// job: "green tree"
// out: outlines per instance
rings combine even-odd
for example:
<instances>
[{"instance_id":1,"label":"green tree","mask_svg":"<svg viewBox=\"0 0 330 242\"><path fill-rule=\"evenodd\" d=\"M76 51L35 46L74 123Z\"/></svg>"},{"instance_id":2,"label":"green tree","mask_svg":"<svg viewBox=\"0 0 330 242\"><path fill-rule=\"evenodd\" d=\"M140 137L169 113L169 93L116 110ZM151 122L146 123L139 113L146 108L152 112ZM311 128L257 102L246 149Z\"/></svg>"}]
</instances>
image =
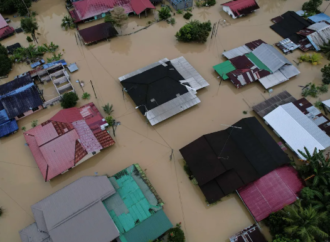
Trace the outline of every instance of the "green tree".
<instances>
[{"instance_id":1,"label":"green tree","mask_svg":"<svg viewBox=\"0 0 330 242\"><path fill-rule=\"evenodd\" d=\"M31 0L18 0L20 1L14 0L1 0L0 3L0 12L3 13L8 14L12 14L16 12L17 12L22 16L26 16L24 15L28 14L28 8L32 7L31 6Z\"/></svg>"},{"instance_id":2,"label":"green tree","mask_svg":"<svg viewBox=\"0 0 330 242\"><path fill-rule=\"evenodd\" d=\"M330 39L327 44L326 42L324 45L320 46L320 49L323 54L324 52L324 54L327 58L329 61L330 57Z\"/></svg>"},{"instance_id":3,"label":"green tree","mask_svg":"<svg viewBox=\"0 0 330 242\"><path fill-rule=\"evenodd\" d=\"M62 98L61 101L61 105L64 109L69 108L76 106L77 102L79 99L79 98L75 92L68 92L70 93L65 93Z\"/></svg>"},{"instance_id":4,"label":"green tree","mask_svg":"<svg viewBox=\"0 0 330 242\"><path fill-rule=\"evenodd\" d=\"M330 64L326 65L321 69L323 79L322 80L323 83L326 84L330 84Z\"/></svg>"},{"instance_id":5,"label":"green tree","mask_svg":"<svg viewBox=\"0 0 330 242\"><path fill-rule=\"evenodd\" d=\"M82 99L87 100L85 99L90 99L90 94L86 92L84 92L82 96Z\"/></svg>"},{"instance_id":6,"label":"green tree","mask_svg":"<svg viewBox=\"0 0 330 242\"><path fill-rule=\"evenodd\" d=\"M38 29L38 25L35 19L36 18L30 17L26 18L22 18L21 21L21 26L23 30L27 33L31 33L31 34L32 37L37 44L38 42L35 34Z\"/></svg>"},{"instance_id":7,"label":"green tree","mask_svg":"<svg viewBox=\"0 0 330 242\"><path fill-rule=\"evenodd\" d=\"M177 32L175 36L176 36L177 40L185 42L191 42L195 41L196 42L205 43L208 37L211 30L211 22L209 21L202 23L197 20L192 20L194 21L191 21L185 25Z\"/></svg>"},{"instance_id":8,"label":"green tree","mask_svg":"<svg viewBox=\"0 0 330 242\"><path fill-rule=\"evenodd\" d=\"M113 23L116 27L120 27L121 30L121 28L126 22L126 21L128 18L127 14L125 13L125 9L123 7L118 6L114 7L113 11L111 11L111 18L113 22Z\"/></svg>"},{"instance_id":9,"label":"green tree","mask_svg":"<svg viewBox=\"0 0 330 242\"><path fill-rule=\"evenodd\" d=\"M7 55L0 53L0 76L5 76L10 72L12 67L12 63L10 59L9 59Z\"/></svg>"},{"instance_id":10,"label":"green tree","mask_svg":"<svg viewBox=\"0 0 330 242\"><path fill-rule=\"evenodd\" d=\"M158 11L159 19L161 20L165 20L169 18L170 17L171 17L170 9L167 7L163 7L159 10Z\"/></svg>"},{"instance_id":11,"label":"green tree","mask_svg":"<svg viewBox=\"0 0 330 242\"><path fill-rule=\"evenodd\" d=\"M188 20L193 16L190 12L186 12L183 16L184 18Z\"/></svg>"},{"instance_id":12,"label":"green tree","mask_svg":"<svg viewBox=\"0 0 330 242\"><path fill-rule=\"evenodd\" d=\"M296 203L285 207L281 212L283 215L283 220L289 224L289 226L285 227L284 230L286 234L296 237L300 239L304 242L314 242L315 240L327 238L328 234L319 228L324 221L328 217L326 212L319 213L314 209L310 206L307 208L303 208L299 199Z\"/></svg>"},{"instance_id":13,"label":"green tree","mask_svg":"<svg viewBox=\"0 0 330 242\"><path fill-rule=\"evenodd\" d=\"M75 26L73 20L69 15L65 16L64 16L62 20L61 27L65 29L66 30L70 29L68 28L73 29Z\"/></svg>"},{"instance_id":14,"label":"green tree","mask_svg":"<svg viewBox=\"0 0 330 242\"><path fill-rule=\"evenodd\" d=\"M105 113L109 115L114 111L113 109L113 105L110 105L108 102L106 105L102 107Z\"/></svg>"},{"instance_id":15,"label":"green tree","mask_svg":"<svg viewBox=\"0 0 330 242\"><path fill-rule=\"evenodd\" d=\"M321 6L322 2L322 0L309 0L309 1L304 3L302 7L302 10L306 11L311 14L315 14L321 12L317 9Z\"/></svg>"},{"instance_id":16,"label":"green tree","mask_svg":"<svg viewBox=\"0 0 330 242\"><path fill-rule=\"evenodd\" d=\"M327 185L329 184L330 172L330 162L326 159L325 158L322 151L318 152L316 148L314 150L313 154L310 154L306 147L304 147L305 151L305 153L299 150L298 151L305 159L306 165L298 166L298 171L301 171L303 176L307 179L313 179L312 182L312 186L317 187L315 186L322 185Z\"/></svg>"},{"instance_id":17,"label":"green tree","mask_svg":"<svg viewBox=\"0 0 330 242\"><path fill-rule=\"evenodd\" d=\"M32 129L33 128L37 126L38 124L38 120L33 120L31 124Z\"/></svg>"},{"instance_id":18,"label":"green tree","mask_svg":"<svg viewBox=\"0 0 330 242\"><path fill-rule=\"evenodd\" d=\"M185 240L185 236L183 230L181 228L181 223L177 224L176 223L176 227L169 230L168 233L169 234L168 238L168 242L184 242Z\"/></svg>"},{"instance_id":19,"label":"green tree","mask_svg":"<svg viewBox=\"0 0 330 242\"><path fill-rule=\"evenodd\" d=\"M8 52L5 46L3 46L0 42L0 54L2 54L8 56Z\"/></svg>"},{"instance_id":20,"label":"green tree","mask_svg":"<svg viewBox=\"0 0 330 242\"><path fill-rule=\"evenodd\" d=\"M273 242L301 242L301 240L297 239L295 239L291 238L286 235L279 234L281 235L275 235L272 241Z\"/></svg>"},{"instance_id":21,"label":"green tree","mask_svg":"<svg viewBox=\"0 0 330 242\"><path fill-rule=\"evenodd\" d=\"M272 236L274 237L277 235L283 234L284 232L284 228L288 225L283 219L283 214L280 212L275 212L277 213L272 213L264 220L265 224L269 227L269 230Z\"/></svg>"}]
</instances>

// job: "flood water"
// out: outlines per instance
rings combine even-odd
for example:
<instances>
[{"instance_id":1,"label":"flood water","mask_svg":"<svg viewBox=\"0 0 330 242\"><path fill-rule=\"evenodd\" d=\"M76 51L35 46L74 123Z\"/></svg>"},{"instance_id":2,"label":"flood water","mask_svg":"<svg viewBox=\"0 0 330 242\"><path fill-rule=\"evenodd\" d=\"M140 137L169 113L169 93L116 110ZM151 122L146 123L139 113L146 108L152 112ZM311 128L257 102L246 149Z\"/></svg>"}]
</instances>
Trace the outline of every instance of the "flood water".
<instances>
[{"instance_id":1,"label":"flood water","mask_svg":"<svg viewBox=\"0 0 330 242\"><path fill-rule=\"evenodd\" d=\"M97 173L112 175L134 163L139 163L165 203L164 210L173 224L181 222L188 242L226 242L230 236L253 223L252 217L236 195L232 195L215 205L208 207L200 189L189 181L182 167L183 162L179 149L204 134L217 131L226 128L220 124L233 124L242 118L255 115L250 108L270 96L258 82L237 90L231 83L222 82L220 86L212 67L225 60L220 56L222 52L259 38L272 45L282 38L270 29L271 19L289 10L299 11L304 0L258 0L261 9L247 17L235 20L229 18L221 9L219 4L228 0L218 0L216 6L209 8L193 9L193 18L203 21L210 20L213 24L223 18L231 24L225 27L219 26L217 36L203 44L178 43L173 35L187 22L181 15L175 14L176 24L172 26L164 22L157 23L135 34L115 38L89 47L77 45L75 34L76 30L63 31L60 26L62 17L68 14L63 0L42 0L32 4L32 10L38 13L37 18L39 29L38 41L42 44L53 42L58 45L64 59L69 63L77 62L79 71L71 75L71 81L78 95L82 96L83 91L74 80L80 79L85 82L84 90L92 95L90 100L101 110L106 103L114 104L113 117L122 123L117 129L115 138L116 144L81 165L45 184L30 151L27 147L21 131L11 136L0 140L0 206L5 209L5 214L0 219L0 242L20 242L18 231L34 221L30 206L81 177ZM147 124L144 117L136 110L133 102L127 95L123 98L122 88L117 78L166 57L172 59L183 55L211 85L198 93L200 104L153 127ZM299 99L302 87L310 82L321 84L321 67L329 62L324 59L322 65L316 66L307 63L299 64L301 75L281 85L274 87L273 95L286 90ZM19 126L30 129L32 121L44 122L61 109L60 105L55 105L19 121ZM145 26L154 19L154 14L151 10L147 17L131 16L127 25L122 28L122 34L131 33ZM0 42L6 46L18 42L24 46L28 46L25 33L19 33ZM12 79L17 75L30 69L26 63L14 66L9 78L0 80L0 85ZM52 88L44 86L46 101L56 94ZM286 57L291 61L296 60L302 53L298 50ZM18 27L20 19L9 16L12 20L11 26ZM320 96L321 100L330 99L328 92ZM89 27L96 23L85 23L81 28ZM77 106L84 105L88 101L80 100ZM95 95L92 89L90 79L94 83ZM324 2L321 10L325 9L328 3ZM169 160L173 148L174 158ZM308 99L313 103L318 99ZM270 238L265 228L266 237ZM326 13L330 15L330 7ZM243 111L249 112L244 116Z\"/></svg>"}]
</instances>

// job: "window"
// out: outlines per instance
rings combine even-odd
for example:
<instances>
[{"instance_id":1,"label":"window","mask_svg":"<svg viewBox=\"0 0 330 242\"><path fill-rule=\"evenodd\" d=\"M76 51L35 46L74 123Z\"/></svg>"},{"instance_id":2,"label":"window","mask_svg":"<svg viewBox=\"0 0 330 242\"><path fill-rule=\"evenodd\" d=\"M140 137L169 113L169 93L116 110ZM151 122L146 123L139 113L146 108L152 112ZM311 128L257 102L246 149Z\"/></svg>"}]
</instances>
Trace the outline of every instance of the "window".
<instances>
[{"instance_id":1,"label":"window","mask_svg":"<svg viewBox=\"0 0 330 242\"><path fill-rule=\"evenodd\" d=\"M36 107L31 110L34 112L36 111L39 110L39 107Z\"/></svg>"},{"instance_id":2,"label":"window","mask_svg":"<svg viewBox=\"0 0 330 242\"><path fill-rule=\"evenodd\" d=\"M23 112L22 114L17 115L17 118L21 118L25 116Z\"/></svg>"}]
</instances>

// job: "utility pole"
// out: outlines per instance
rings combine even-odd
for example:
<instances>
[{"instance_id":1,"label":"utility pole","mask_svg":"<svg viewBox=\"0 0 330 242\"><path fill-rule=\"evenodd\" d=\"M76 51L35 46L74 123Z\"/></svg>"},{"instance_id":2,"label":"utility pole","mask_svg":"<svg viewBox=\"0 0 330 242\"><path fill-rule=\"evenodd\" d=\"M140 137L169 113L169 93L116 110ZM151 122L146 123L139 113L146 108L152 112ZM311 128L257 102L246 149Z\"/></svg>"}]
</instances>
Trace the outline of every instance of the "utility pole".
<instances>
[{"instance_id":1,"label":"utility pole","mask_svg":"<svg viewBox=\"0 0 330 242\"><path fill-rule=\"evenodd\" d=\"M96 93L93 85L92 80L90 80L92 87L92 88L94 92L95 98L97 99Z\"/></svg>"}]
</instances>

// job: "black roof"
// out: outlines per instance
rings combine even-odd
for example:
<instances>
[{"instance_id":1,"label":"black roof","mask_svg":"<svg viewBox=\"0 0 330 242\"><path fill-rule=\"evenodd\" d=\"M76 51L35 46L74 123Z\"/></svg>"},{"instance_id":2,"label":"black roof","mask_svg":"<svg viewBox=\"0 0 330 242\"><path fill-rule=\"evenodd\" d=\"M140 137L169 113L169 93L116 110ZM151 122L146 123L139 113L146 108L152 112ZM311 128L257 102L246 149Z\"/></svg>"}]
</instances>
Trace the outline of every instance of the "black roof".
<instances>
[{"instance_id":1,"label":"black roof","mask_svg":"<svg viewBox=\"0 0 330 242\"><path fill-rule=\"evenodd\" d=\"M27 74L23 76L15 79L9 82L2 85L0 85L0 96L8 93L26 85L33 82L32 78L31 78L30 74Z\"/></svg>"},{"instance_id":2,"label":"black roof","mask_svg":"<svg viewBox=\"0 0 330 242\"><path fill-rule=\"evenodd\" d=\"M242 119L233 126L242 127L242 129L229 129L205 135L194 141L180 150L181 153L191 170L206 198L210 202L214 202L226 195L251 182L259 178L278 167L291 161L262 126L255 117Z\"/></svg>"},{"instance_id":3,"label":"black roof","mask_svg":"<svg viewBox=\"0 0 330 242\"><path fill-rule=\"evenodd\" d=\"M22 46L18 43L16 43L12 45L6 47L8 51L9 54L13 54L13 53L16 49L21 47Z\"/></svg>"},{"instance_id":4,"label":"black roof","mask_svg":"<svg viewBox=\"0 0 330 242\"><path fill-rule=\"evenodd\" d=\"M277 33L284 38L290 38L294 43L298 43L299 41L302 37L296 34L296 33L312 24L310 21L306 20L302 17L292 11L289 11L282 15L283 19L279 22L269 27L271 28Z\"/></svg>"},{"instance_id":5,"label":"black roof","mask_svg":"<svg viewBox=\"0 0 330 242\"><path fill-rule=\"evenodd\" d=\"M83 39L86 44L88 44L106 39L114 37L119 33L117 31L110 22L106 22L91 27L80 30L79 29L79 33Z\"/></svg>"},{"instance_id":6,"label":"black roof","mask_svg":"<svg viewBox=\"0 0 330 242\"><path fill-rule=\"evenodd\" d=\"M166 62L166 66L162 65L157 66L141 73L124 80L121 83L133 100L137 106L142 105L146 105L147 109L150 110L177 97L177 94L183 95L188 92L187 88L178 81L185 80L174 67L170 61ZM142 106L139 109L143 115L146 111L144 106ZM150 101L154 98L154 102Z\"/></svg>"},{"instance_id":7,"label":"black roof","mask_svg":"<svg viewBox=\"0 0 330 242\"><path fill-rule=\"evenodd\" d=\"M36 87L34 85L29 88L19 93L2 98L0 101L2 104L7 113L9 118L13 118L21 114L39 106L43 104L43 102Z\"/></svg>"}]
</instances>

